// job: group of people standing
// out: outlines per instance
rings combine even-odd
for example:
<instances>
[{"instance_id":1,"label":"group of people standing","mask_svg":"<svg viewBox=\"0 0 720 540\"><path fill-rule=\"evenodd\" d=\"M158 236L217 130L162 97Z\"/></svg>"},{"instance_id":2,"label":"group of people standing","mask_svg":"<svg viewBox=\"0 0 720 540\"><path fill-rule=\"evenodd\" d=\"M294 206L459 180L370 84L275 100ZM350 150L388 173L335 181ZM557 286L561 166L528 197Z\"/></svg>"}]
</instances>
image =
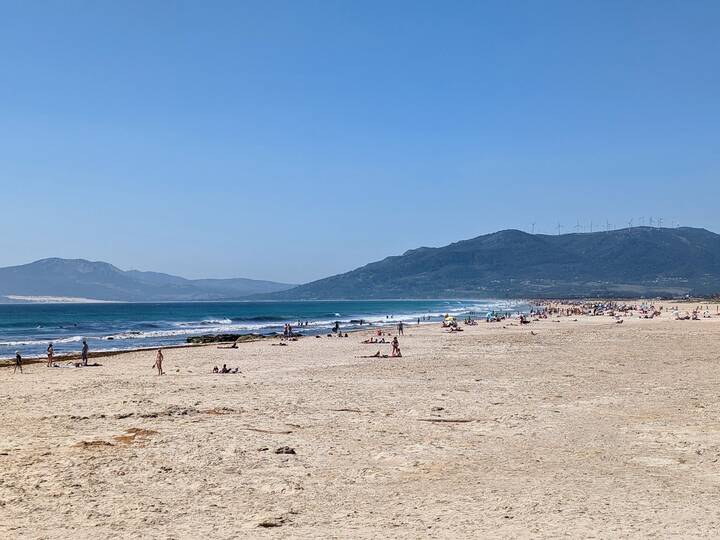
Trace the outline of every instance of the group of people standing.
<instances>
[{"instance_id":1,"label":"group of people standing","mask_svg":"<svg viewBox=\"0 0 720 540\"><path fill-rule=\"evenodd\" d=\"M81 356L82 366L87 367L88 363L89 347L86 339L82 339L82 343ZM47 350L47 367L54 367L54 348L53 343L49 343Z\"/></svg>"},{"instance_id":2,"label":"group of people standing","mask_svg":"<svg viewBox=\"0 0 720 540\"><path fill-rule=\"evenodd\" d=\"M164 355L162 349L158 349L156 356L156 360L152 367L153 369L157 369L159 375L164 375L163 366ZM87 368L88 364L89 348L87 340L83 339L81 353L81 365ZM54 367L54 348L53 343L50 343L47 348L47 367ZM23 372L22 364L23 362L22 356L19 351L16 351L15 364L13 373L15 373L19 370L22 375Z\"/></svg>"},{"instance_id":3,"label":"group of people standing","mask_svg":"<svg viewBox=\"0 0 720 540\"><path fill-rule=\"evenodd\" d=\"M89 347L86 339L82 339L81 360L81 365L84 367L88 367ZM49 343L46 351L47 355L47 367L55 367L54 361L55 355L54 347L53 343ZM19 351L16 351L14 374L18 370L23 373L22 367L23 359Z\"/></svg>"},{"instance_id":4,"label":"group of people standing","mask_svg":"<svg viewBox=\"0 0 720 540\"><path fill-rule=\"evenodd\" d=\"M84 338L82 342L81 356L82 366L87 366L88 364L89 347L86 340ZM47 367L54 367L54 348L53 343L49 343L47 350ZM19 351L16 351L15 364L13 374L19 370L22 375L23 372L22 365L23 361L22 356Z\"/></svg>"}]
</instances>

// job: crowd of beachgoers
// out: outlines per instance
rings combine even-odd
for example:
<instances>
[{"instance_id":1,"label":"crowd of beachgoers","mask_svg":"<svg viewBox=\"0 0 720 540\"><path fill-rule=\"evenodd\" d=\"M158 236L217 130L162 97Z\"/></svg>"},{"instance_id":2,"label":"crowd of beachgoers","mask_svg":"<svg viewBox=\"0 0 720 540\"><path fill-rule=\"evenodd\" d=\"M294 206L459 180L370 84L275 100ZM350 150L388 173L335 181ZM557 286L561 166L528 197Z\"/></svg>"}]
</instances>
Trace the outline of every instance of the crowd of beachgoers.
<instances>
[{"instance_id":1,"label":"crowd of beachgoers","mask_svg":"<svg viewBox=\"0 0 720 540\"><path fill-rule=\"evenodd\" d=\"M584 301L557 301L551 302L537 301L532 303L529 312L505 312L491 311L481 317L466 316L462 323L466 326L476 326L479 320L489 323L495 323L507 321L515 321L522 325L552 318L585 316L596 317L606 316L614 318L616 322L621 323L628 317L636 317L644 319L651 319L662 316L665 312L674 320L696 320L720 317L720 305L714 304L714 314L710 304L703 304L692 306L685 304L666 305L659 302ZM463 330L456 317L447 314L442 322L442 327L451 332L459 332Z\"/></svg>"},{"instance_id":2,"label":"crowd of beachgoers","mask_svg":"<svg viewBox=\"0 0 720 540\"><path fill-rule=\"evenodd\" d=\"M684 304L672 304L668 305L655 301L651 303L647 302L636 302L630 303L614 301L594 302L590 301L566 302L558 303L537 303L531 310L531 316L542 318L555 315L562 316L607 316L619 318L636 316L645 319L651 319L660 316L664 313L669 313L674 320L699 320L703 318L712 318L713 314L710 304L702 304L691 306ZM720 316L720 305L716 304L714 316Z\"/></svg>"}]
</instances>

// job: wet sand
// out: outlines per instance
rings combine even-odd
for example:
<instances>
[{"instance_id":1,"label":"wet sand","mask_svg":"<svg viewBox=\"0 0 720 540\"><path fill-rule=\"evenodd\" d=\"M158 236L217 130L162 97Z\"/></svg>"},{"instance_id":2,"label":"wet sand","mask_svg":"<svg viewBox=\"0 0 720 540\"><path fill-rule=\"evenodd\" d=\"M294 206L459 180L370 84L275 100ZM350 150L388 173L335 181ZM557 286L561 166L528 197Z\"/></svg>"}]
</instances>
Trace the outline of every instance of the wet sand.
<instances>
[{"instance_id":1,"label":"wet sand","mask_svg":"<svg viewBox=\"0 0 720 540\"><path fill-rule=\"evenodd\" d=\"M557 317L521 327L515 323L483 323L452 335L436 325L407 328L401 340L403 359L362 359L357 356L390 352L390 345L361 345L369 331L346 338L304 338L281 347L277 339L242 344L235 350L208 346L165 351L165 377L154 375L154 352L134 352L101 359L102 368L50 369L41 364L27 365L22 376L0 368L0 538L161 538L400 537L404 538L537 537L716 537L720 488L720 318L675 322L667 312L657 320L626 319L622 325L607 317ZM211 374L212 366L225 364L242 369L237 375ZM296 454L275 453L284 446Z\"/></svg>"}]
</instances>

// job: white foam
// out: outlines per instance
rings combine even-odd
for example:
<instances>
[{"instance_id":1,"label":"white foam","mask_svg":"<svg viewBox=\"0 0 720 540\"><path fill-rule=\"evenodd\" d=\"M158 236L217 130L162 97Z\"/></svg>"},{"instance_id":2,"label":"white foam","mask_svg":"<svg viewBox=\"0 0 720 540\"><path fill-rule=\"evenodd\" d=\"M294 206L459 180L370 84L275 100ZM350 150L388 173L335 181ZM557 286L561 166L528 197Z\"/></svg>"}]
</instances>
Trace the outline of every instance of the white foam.
<instances>
[{"instance_id":1,"label":"white foam","mask_svg":"<svg viewBox=\"0 0 720 540\"><path fill-rule=\"evenodd\" d=\"M227 325L232 324L232 320L228 318L222 319L207 319L199 321L188 321L176 322L168 323L173 326L184 327L198 327L204 325L214 324L215 325L220 324Z\"/></svg>"},{"instance_id":2,"label":"white foam","mask_svg":"<svg viewBox=\"0 0 720 540\"><path fill-rule=\"evenodd\" d=\"M186 327L181 329L171 330L160 330L140 332L135 331L129 332L123 332L106 336L101 339L108 340L136 340L156 338L190 336L194 335L220 333L226 333L235 331L240 332L251 332L265 329L270 327L270 325L256 324L224 324L221 326L206 326ZM271 326L279 326L275 324Z\"/></svg>"},{"instance_id":3,"label":"white foam","mask_svg":"<svg viewBox=\"0 0 720 540\"><path fill-rule=\"evenodd\" d=\"M40 340L7 341L0 342L0 346L8 346L12 347L17 346L44 345L50 343L67 343L78 342L82 341L83 337L81 336L72 336L64 338L56 339L51 339L51 338Z\"/></svg>"}]
</instances>

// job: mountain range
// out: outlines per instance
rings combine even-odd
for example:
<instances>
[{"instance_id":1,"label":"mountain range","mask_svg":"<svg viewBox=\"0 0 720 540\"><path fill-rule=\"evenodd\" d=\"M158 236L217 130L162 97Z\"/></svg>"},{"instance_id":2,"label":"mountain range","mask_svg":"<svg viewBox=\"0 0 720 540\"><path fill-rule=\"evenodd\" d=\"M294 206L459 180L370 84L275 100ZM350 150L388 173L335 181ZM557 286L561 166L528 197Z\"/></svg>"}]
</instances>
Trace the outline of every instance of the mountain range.
<instances>
[{"instance_id":1,"label":"mountain range","mask_svg":"<svg viewBox=\"0 0 720 540\"><path fill-rule=\"evenodd\" d=\"M0 268L0 301L22 301L32 297L68 297L112 301L299 300L433 298L546 298L710 295L720 293L720 235L700 228L666 228L637 227L602 232L555 235L531 234L517 230L505 230L436 248L422 247L363 266L352 271L296 286L289 284L247 279L189 279L157 272L123 271L108 263L51 258L20 266Z\"/></svg>"},{"instance_id":2,"label":"mountain range","mask_svg":"<svg viewBox=\"0 0 720 540\"><path fill-rule=\"evenodd\" d=\"M96 262L80 259L48 258L24 265L0 268L0 301L8 302L41 297L66 298L78 298L107 301L127 301L131 302L236 300L260 293L272 293L294 287L290 284L241 278L229 279L188 279L158 272L124 271L106 262Z\"/></svg>"},{"instance_id":3,"label":"mountain range","mask_svg":"<svg viewBox=\"0 0 720 540\"><path fill-rule=\"evenodd\" d=\"M352 271L265 296L267 298L289 300L334 299L447 298L543 298L706 295L720 292L720 235L698 228L668 228L637 227L610 231L556 235L531 234L517 230L506 230L436 248L422 247L372 263Z\"/></svg>"}]
</instances>

